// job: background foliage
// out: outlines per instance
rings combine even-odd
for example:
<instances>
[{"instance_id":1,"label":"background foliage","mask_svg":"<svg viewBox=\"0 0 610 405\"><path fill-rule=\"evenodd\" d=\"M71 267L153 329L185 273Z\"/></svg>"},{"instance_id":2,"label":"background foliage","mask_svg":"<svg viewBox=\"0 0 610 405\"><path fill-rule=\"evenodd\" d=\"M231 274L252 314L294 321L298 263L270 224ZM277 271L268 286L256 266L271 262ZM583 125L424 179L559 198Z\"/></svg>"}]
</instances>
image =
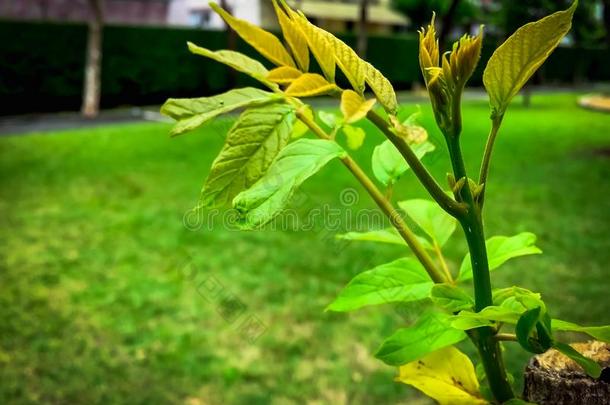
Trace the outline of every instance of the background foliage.
<instances>
[{"instance_id":1,"label":"background foliage","mask_svg":"<svg viewBox=\"0 0 610 405\"><path fill-rule=\"evenodd\" d=\"M229 71L219 64L189 54L185 42L190 41L212 50L226 48L227 39L225 32L191 29L115 26L107 26L104 31L104 42L102 68L102 106L107 107L122 105L163 103L167 97L191 97L215 94L230 87ZM84 25L66 24L11 22L0 22L0 36L12 39L0 42L0 52L4 57L0 59L0 102L3 106L0 115L27 112L78 109L81 99L86 36L87 31ZM610 81L610 54L606 48L558 48L539 73L538 81L549 83L571 83L575 80ZM421 80L417 58L418 44L415 36L399 35L391 37L372 36L369 41L368 59L399 88L407 88ZM481 63L471 82L474 86L481 84L482 70L495 45L489 37L485 44ZM237 50L256 57L256 52L240 41ZM354 46L356 41L354 35L341 35L348 45ZM243 76L237 76L238 87L252 83Z\"/></svg>"}]
</instances>

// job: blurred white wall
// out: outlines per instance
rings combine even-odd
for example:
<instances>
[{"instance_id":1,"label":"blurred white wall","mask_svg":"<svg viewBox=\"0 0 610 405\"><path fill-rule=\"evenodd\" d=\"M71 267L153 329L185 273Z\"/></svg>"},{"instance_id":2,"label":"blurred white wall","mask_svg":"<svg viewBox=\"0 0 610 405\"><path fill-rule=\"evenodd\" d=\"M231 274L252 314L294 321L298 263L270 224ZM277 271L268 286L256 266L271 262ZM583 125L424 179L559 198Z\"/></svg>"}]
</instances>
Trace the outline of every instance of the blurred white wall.
<instances>
[{"instance_id":1,"label":"blurred white wall","mask_svg":"<svg viewBox=\"0 0 610 405\"><path fill-rule=\"evenodd\" d=\"M208 5L208 0L171 0L168 13L168 24L172 25L198 27L210 29L224 29L224 24L222 20ZM261 25L262 21L261 2L266 0L227 0L228 5L232 14L237 17L251 22L257 25Z\"/></svg>"}]
</instances>

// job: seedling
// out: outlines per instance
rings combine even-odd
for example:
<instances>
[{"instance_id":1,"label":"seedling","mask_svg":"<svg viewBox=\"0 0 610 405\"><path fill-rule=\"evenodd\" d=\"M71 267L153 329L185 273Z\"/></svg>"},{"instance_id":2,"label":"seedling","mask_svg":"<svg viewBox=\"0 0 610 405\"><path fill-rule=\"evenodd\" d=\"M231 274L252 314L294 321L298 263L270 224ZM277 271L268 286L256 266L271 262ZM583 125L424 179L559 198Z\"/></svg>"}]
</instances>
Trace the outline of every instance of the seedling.
<instances>
[{"instance_id":1,"label":"seedling","mask_svg":"<svg viewBox=\"0 0 610 405\"><path fill-rule=\"evenodd\" d=\"M303 14L295 11L282 0L273 0L285 42L256 26L234 17L213 3L212 7L241 38L277 67L270 70L252 58L230 50L213 51L188 43L190 51L234 68L260 82L267 90L246 87L203 99L168 99L161 111L177 121L171 135L185 134L222 114L238 109L245 109L228 132L225 145L214 162L202 192L200 208L231 206L238 212L242 229L258 229L273 220L288 205L299 186L332 160L339 159L389 219L392 228L342 236L349 239L404 244L411 250L410 255L363 272L349 282L327 309L342 312L366 306L399 302L433 303L434 309L423 311L415 323L394 333L382 343L375 356L387 364L399 367L398 380L416 387L442 404L518 403L503 363L502 342L514 342L530 353L542 353L554 347L574 360L593 378L600 377L600 365L555 338L555 331L578 331L609 343L610 327L585 327L552 318L540 294L518 287L492 289L490 273L512 258L540 253L532 233L485 238L482 216L494 144L511 100L569 32L577 1L568 9L521 27L494 52L484 72L484 83L491 102L491 127L478 179L469 177L461 150L462 123L461 95L479 60L483 38L483 27L476 36L465 35L454 44L450 52L441 53L433 21L420 32L419 62L437 123L446 142L452 172L448 176L449 191L442 188L420 160L434 149L416 117L402 118L394 89L386 78L339 39L310 23ZM368 118L388 139L374 149L372 164L376 184L351 156L349 150L361 147L366 134L356 123ZM433 199L393 202L390 191L409 168ZM455 275L446 264L442 249L459 224L463 231L469 250ZM320 111L316 122L314 109L305 102L309 96L331 95L340 100L341 118ZM454 346L467 338L478 349L479 380L472 361ZM311 56L316 60L319 72L310 72ZM461 287L473 283L474 297ZM367 88L375 95L366 99ZM482 394L481 383L489 388ZM344 80L336 80L340 71Z\"/></svg>"}]
</instances>

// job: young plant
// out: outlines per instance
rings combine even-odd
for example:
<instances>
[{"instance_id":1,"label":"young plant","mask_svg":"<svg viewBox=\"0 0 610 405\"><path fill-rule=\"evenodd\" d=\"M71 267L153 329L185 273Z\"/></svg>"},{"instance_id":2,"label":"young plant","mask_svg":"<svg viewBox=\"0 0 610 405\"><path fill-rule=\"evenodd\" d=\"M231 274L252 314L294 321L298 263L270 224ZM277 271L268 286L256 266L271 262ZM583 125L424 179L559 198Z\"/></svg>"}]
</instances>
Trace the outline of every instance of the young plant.
<instances>
[{"instance_id":1,"label":"young plant","mask_svg":"<svg viewBox=\"0 0 610 405\"><path fill-rule=\"evenodd\" d=\"M452 171L448 176L449 192L443 189L419 160L434 149L415 117L402 118L391 82L338 38L310 23L303 14L293 10L282 0L272 0L285 41L212 5L215 11L248 43L276 66L271 70L252 58L230 50L213 51L188 43L190 51L227 65L259 81L267 90L248 87L205 98L167 100L161 111L177 121L170 134L179 135L192 130L222 114L238 109L245 109L233 125L203 187L200 208L231 205L240 214L240 226L245 229L259 228L271 221L287 206L298 187L332 160L340 159L388 218L393 228L341 235L345 239L404 244L413 254L358 274L327 308L333 311L349 311L366 306L396 302L434 303L434 310L425 310L414 324L397 331L382 343L375 356L390 365L400 367L398 380L416 387L442 404L518 403L503 363L502 342L514 342L530 353L542 353L554 347L574 360L592 377L600 377L600 366L555 338L555 331L579 331L606 342L610 341L610 327L585 327L552 318L540 294L518 287L492 289L489 273L515 257L540 253L532 233L485 238L482 214L494 142L510 102L568 32L577 1L569 8L522 27L494 52L484 72L484 82L491 103L491 128L478 180L468 176L460 145L462 129L461 95L479 60L483 37L483 29L475 36L465 35L445 54L439 49L433 22L420 32L419 61L437 123L445 139ZM373 174L385 191L379 188L347 151L361 147L366 133L354 123L368 118L388 139L375 148L372 158ZM392 202L391 191L398 180L409 168L434 199ZM441 250L458 225L463 229L469 249L456 275L451 273ZM316 122L314 111L304 100L321 94L340 98L341 119L320 110L319 117L327 130ZM483 396L472 362L454 346L467 338L476 347L488 394ZM319 73L310 72L311 54L319 67ZM473 283L474 297L461 287ZM417 233L407 223L405 215L417 226ZM375 97L365 98L367 88ZM338 82L349 84L349 88L341 88ZM337 82L339 70L345 79Z\"/></svg>"}]
</instances>

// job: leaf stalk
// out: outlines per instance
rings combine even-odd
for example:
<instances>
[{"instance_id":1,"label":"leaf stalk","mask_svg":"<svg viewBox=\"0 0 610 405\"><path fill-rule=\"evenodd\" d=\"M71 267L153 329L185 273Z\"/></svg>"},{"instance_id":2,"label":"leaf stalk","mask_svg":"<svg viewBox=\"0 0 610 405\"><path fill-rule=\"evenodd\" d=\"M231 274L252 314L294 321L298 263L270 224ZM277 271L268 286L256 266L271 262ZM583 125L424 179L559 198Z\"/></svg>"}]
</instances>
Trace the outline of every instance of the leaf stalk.
<instances>
[{"instance_id":1,"label":"leaf stalk","mask_svg":"<svg viewBox=\"0 0 610 405\"><path fill-rule=\"evenodd\" d=\"M341 159L343 163L366 190L399 233L424 267L431 278L436 283L443 283L448 281L442 271L438 269L436 265L430 256L418 240L415 234L406 223L400 214L392 204L377 187L364 171L360 167L348 154ZM297 117L315 134L322 139L331 139L329 135L314 121L297 110Z\"/></svg>"},{"instance_id":2,"label":"leaf stalk","mask_svg":"<svg viewBox=\"0 0 610 405\"><path fill-rule=\"evenodd\" d=\"M405 140L397 135L391 130L387 121L372 110L367 115L368 119L383 132L386 137L393 143L405 159L414 173L422 184L438 204L447 212L455 217L463 215L467 212L464 205L460 204L448 195L443 190L417 157L412 149Z\"/></svg>"}]
</instances>

